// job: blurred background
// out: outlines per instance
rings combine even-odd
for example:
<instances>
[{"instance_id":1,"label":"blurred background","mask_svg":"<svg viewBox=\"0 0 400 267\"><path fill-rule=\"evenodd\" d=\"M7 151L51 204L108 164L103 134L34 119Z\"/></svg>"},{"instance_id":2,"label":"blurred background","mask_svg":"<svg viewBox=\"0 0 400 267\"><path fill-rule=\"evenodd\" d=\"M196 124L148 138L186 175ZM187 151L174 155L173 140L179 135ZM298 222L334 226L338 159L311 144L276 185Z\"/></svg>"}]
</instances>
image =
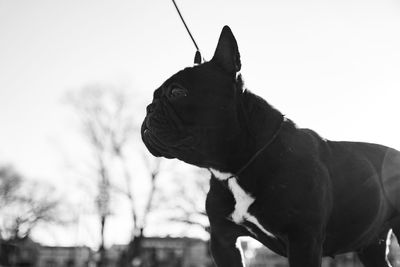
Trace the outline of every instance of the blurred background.
<instances>
[{"instance_id":1,"label":"blurred background","mask_svg":"<svg viewBox=\"0 0 400 267\"><path fill-rule=\"evenodd\" d=\"M204 201L208 186L208 172L174 160L157 159L151 156L141 142L139 128L154 89L175 72L192 64L195 50L171 2L166 0L77 1L25 0L0 0L0 266L212 266L208 250L208 220L204 212ZM392 0L302 1L176 0L205 58L211 59L222 27L228 24L236 35L242 60L242 73L248 88L265 99L302 127L312 128L325 138L336 140L356 140L383 144L400 149L399 97L400 81L400 2ZM288 266L286 261L251 240L245 238L242 242L248 266ZM324 259L324 266L360 266L355 256L349 253L334 259ZM390 255L392 262L400 262L400 251L394 241L394 252Z\"/></svg>"}]
</instances>

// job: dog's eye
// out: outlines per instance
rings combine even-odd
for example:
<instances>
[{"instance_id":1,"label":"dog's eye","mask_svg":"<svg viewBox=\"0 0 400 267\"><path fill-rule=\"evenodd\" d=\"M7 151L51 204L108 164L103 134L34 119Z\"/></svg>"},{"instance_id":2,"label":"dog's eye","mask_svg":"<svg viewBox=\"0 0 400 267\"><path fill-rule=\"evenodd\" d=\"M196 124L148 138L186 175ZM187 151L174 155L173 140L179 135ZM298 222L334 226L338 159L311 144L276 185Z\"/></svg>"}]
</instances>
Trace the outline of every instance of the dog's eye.
<instances>
[{"instance_id":1,"label":"dog's eye","mask_svg":"<svg viewBox=\"0 0 400 267\"><path fill-rule=\"evenodd\" d=\"M187 96L187 90L180 87L172 87L172 90L171 88L169 96L172 98L183 97Z\"/></svg>"}]
</instances>

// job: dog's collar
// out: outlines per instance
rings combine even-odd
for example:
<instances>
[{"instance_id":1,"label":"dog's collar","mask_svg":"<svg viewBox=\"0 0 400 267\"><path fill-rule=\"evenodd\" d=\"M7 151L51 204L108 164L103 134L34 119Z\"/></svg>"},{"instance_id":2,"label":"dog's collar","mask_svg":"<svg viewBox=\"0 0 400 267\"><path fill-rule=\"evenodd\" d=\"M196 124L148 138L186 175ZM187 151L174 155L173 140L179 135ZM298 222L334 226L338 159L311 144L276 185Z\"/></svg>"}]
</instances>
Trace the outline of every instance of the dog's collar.
<instances>
[{"instance_id":1,"label":"dog's collar","mask_svg":"<svg viewBox=\"0 0 400 267\"><path fill-rule=\"evenodd\" d=\"M244 172L256 159L268 146L272 144L275 139L276 139L280 132L283 127L285 120L286 122L286 118L283 114L282 116L282 120L278 128L273 135L269 141L262 147L248 160L246 164L242 166L236 174L232 174L222 173L216 170L209 168L209 171L220 180L227 181L232 178L238 178L240 174ZM223 176L216 175L216 172L221 174Z\"/></svg>"},{"instance_id":2,"label":"dog's collar","mask_svg":"<svg viewBox=\"0 0 400 267\"><path fill-rule=\"evenodd\" d=\"M242 172L252 164L255 160L268 146L272 144L279 134L283 126L286 119L284 115L282 115L282 120L278 128L273 135L269 141L251 157L248 161L236 174L231 177L227 178L229 179L234 177L238 177Z\"/></svg>"}]
</instances>

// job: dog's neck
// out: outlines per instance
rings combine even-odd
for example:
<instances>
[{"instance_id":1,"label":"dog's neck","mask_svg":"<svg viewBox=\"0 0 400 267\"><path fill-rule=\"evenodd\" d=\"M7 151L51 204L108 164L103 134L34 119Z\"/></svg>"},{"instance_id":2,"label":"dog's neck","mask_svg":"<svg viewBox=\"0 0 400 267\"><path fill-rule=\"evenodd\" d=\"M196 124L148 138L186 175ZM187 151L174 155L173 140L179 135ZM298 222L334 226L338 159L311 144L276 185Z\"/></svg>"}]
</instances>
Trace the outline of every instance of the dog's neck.
<instances>
[{"instance_id":1,"label":"dog's neck","mask_svg":"<svg viewBox=\"0 0 400 267\"><path fill-rule=\"evenodd\" d=\"M250 136L250 138L254 143L254 149L258 149L263 146L274 136L275 132L279 129L283 119L283 114L268 103L263 99L247 90L243 94L243 100L245 112L248 121L247 125Z\"/></svg>"},{"instance_id":2,"label":"dog's neck","mask_svg":"<svg viewBox=\"0 0 400 267\"><path fill-rule=\"evenodd\" d=\"M227 167L225 171L235 174L260 150L272 139L275 138L277 131L279 131L282 125L283 115L261 98L247 90L241 91L239 102L239 115L241 122L243 128L240 135L234 140L235 144L231 146L230 157L227 162ZM262 151L262 153L267 153L267 151Z\"/></svg>"}]
</instances>

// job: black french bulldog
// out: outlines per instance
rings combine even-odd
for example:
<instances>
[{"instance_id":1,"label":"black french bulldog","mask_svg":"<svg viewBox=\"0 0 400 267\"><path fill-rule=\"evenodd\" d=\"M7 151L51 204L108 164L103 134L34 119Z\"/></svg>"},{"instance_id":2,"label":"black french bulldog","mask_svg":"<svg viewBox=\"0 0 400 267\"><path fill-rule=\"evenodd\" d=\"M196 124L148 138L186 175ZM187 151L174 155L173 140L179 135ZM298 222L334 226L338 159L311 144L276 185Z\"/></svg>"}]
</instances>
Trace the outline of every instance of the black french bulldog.
<instances>
[{"instance_id":1,"label":"black french bulldog","mask_svg":"<svg viewBox=\"0 0 400 267\"><path fill-rule=\"evenodd\" d=\"M152 155L178 159L210 170L212 174L206 205L211 227L211 250L216 266L243 266L242 254L235 244L238 237L243 236L253 237L278 254L288 257L291 267L321 267L321 258L351 251L357 252L360 259L366 267L390 267L386 257L387 239L391 231L400 239L400 152L382 145L356 142L338 142L325 140L312 130L300 128L261 98L244 89L240 74L241 62L236 41L229 27L224 26L215 53L211 61L180 71L167 80L154 93L153 101L147 108L147 115L142 126L142 139Z\"/></svg>"}]
</instances>

